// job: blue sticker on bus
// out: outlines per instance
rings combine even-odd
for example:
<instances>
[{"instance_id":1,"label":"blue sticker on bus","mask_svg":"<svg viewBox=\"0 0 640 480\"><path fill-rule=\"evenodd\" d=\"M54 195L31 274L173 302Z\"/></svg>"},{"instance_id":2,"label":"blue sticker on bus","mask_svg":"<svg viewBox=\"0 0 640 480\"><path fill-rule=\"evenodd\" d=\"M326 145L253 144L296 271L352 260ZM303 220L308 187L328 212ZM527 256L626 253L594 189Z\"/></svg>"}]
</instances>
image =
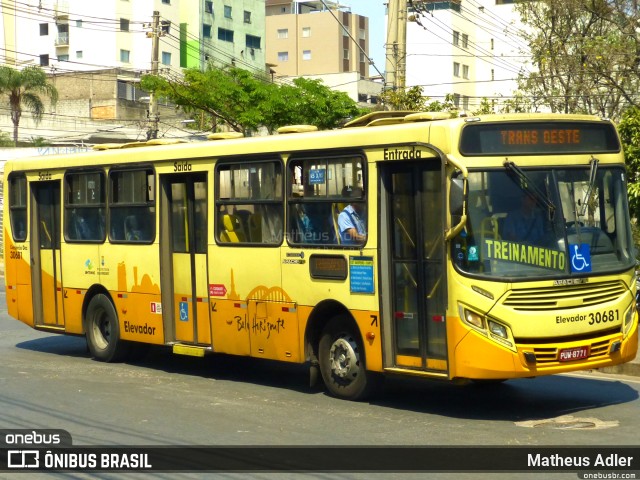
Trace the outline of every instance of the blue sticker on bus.
<instances>
[{"instance_id":1,"label":"blue sticker on bus","mask_svg":"<svg viewBox=\"0 0 640 480\"><path fill-rule=\"evenodd\" d=\"M326 169L311 169L313 170L309 170L309 185L324 184L325 182L325 175Z\"/></svg>"},{"instance_id":2,"label":"blue sticker on bus","mask_svg":"<svg viewBox=\"0 0 640 480\"><path fill-rule=\"evenodd\" d=\"M374 286L374 274L373 257L350 257L349 262L350 289L351 293L360 293L371 294L375 293Z\"/></svg>"},{"instance_id":3,"label":"blue sticker on bus","mask_svg":"<svg viewBox=\"0 0 640 480\"><path fill-rule=\"evenodd\" d=\"M583 243L581 244L570 244L571 271L575 273L587 273L592 271L589 244Z\"/></svg>"},{"instance_id":4,"label":"blue sticker on bus","mask_svg":"<svg viewBox=\"0 0 640 480\"><path fill-rule=\"evenodd\" d=\"M181 302L179 303L180 317L180 321L189 321L188 304L188 302Z\"/></svg>"}]
</instances>

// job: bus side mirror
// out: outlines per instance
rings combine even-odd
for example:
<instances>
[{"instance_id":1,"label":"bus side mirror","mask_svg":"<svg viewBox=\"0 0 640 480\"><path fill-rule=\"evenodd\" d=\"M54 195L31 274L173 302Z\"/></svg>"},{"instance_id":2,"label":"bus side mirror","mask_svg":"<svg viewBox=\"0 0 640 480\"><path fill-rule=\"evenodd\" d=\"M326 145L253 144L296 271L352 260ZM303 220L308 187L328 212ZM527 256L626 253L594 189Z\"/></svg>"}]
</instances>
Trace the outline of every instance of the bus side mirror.
<instances>
[{"instance_id":1,"label":"bus side mirror","mask_svg":"<svg viewBox=\"0 0 640 480\"><path fill-rule=\"evenodd\" d=\"M465 185L465 179L461 178L452 178L450 186L449 207L450 215L456 217L462 217L464 209Z\"/></svg>"}]
</instances>

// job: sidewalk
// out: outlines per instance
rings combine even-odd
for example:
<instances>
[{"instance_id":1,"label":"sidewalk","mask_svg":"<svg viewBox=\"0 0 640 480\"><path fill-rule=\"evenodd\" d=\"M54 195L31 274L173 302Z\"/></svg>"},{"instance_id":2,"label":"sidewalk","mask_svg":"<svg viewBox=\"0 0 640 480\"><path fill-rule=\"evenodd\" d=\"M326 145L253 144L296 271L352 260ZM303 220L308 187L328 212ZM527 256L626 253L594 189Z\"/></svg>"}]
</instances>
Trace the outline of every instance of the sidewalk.
<instances>
[{"instance_id":1,"label":"sidewalk","mask_svg":"<svg viewBox=\"0 0 640 480\"><path fill-rule=\"evenodd\" d=\"M640 355L637 355L635 359L631 361L624 364L611 367L607 367L596 370L603 373L613 374L617 374L633 376L640 376Z\"/></svg>"}]
</instances>

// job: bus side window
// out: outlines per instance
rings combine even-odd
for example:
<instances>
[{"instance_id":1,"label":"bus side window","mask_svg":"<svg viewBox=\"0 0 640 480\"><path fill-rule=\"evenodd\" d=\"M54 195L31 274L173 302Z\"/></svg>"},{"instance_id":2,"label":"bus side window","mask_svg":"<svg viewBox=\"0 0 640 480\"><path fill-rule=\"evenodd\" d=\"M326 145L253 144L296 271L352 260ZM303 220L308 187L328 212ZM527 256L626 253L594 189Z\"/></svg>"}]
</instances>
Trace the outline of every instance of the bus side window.
<instances>
[{"instance_id":1,"label":"bus side window","mask_svg":"<svg viewBox=\"0 0 640 480\"><path fill-rule=\"evenodd\" d=\"M109 207L109 234L111 242L146 243L153 241L155 234L155 207L154 174L152 169L139 170L111 171L109 176L111 193Z\"/></svg>"},{"instance_id":2,"label":"bus side window","mask_svg":"<svg viewBox=\"0 0 640 480\"><path fill-rule=\"evenodd\" d=\"M216 188L216 208L218 212L216 228L216 237L219 243L276 245L282 241L283 216L284 212L282 176L282 165L279 159L275 160L259 158L255 160L247 160L240 163L219 162L216 166L215 176Z\"/></svg>"},{"instance_id":3,"label":"bus side window","mask_svg":"<svg viewBox=\"0 0 640 480\"><path fill-rule=\"evenodd\" d=\"M105 203L104 174L101 170L91 172L76 172L68 173L65 177L65 238L72 242L102 242L105 238Z\"/></svg>"},{"instance_id":4,"label":"bus side window","mask_svg":"<svg viewBox=\"0 0 640 480\"><path fill-rule=\"evenodd\" d=\"M27 184L25 175L11 175L9 179L9 207L10 221L13 238L16 241L25 241L27 233L26 227L27 225Z\"/></svg>"}]
</instances>

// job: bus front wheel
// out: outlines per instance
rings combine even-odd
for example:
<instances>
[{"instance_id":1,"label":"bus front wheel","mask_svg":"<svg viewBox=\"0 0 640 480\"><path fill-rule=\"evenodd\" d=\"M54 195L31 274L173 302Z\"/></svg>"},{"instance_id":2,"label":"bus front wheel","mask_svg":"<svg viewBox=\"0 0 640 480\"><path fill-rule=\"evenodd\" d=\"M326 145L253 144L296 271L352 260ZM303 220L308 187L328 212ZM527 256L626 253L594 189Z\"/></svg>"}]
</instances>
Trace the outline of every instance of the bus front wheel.
<instances>
[{"instance_id":1,"label":"bus front wheel","mask_svg":"<svg viewBox=\"0 0 640 480\"><path fill-rule=\"evenodd\" d=\"M325 384L330 393L337 397L352 400L361 400L371 393L372 381L371 375L365 370L364 350L360 337L355 333L355 329L345 317L336 317L330 321L323 330L319 345L319 361L321 373Z\"/></svg>"},{"instance_id":2,"label":"bus front wheel","mask_svg":"<svg viewBox=\"0 0 640 480\"><path fill-rule=\"evenodd\" d=\"M87 342L91 355L98 360L106 362L114 362L122 360L126 356L128 345L120 339L120 334L118 320L116 311L110 299L105 294L98 294L92 298L88 306L85 319L85 329Z\"/></svg>"}]
</instances>

